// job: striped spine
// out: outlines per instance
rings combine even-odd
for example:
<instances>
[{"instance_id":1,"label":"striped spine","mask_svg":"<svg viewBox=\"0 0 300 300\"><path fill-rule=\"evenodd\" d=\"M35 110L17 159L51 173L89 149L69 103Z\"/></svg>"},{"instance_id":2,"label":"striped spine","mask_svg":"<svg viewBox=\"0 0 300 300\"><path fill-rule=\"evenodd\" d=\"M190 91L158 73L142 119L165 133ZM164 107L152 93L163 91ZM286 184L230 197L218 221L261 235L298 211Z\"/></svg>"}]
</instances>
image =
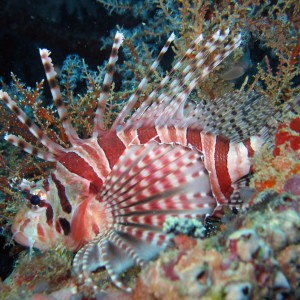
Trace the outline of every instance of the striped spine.
<instances>
[{"instance_id":1,"label":"striped spine","mask_svg":"<svg viewBox=\"0 0 300 300\"><path fill-rule=\"evenodd\" d=\"M243 140L231 140L222 136L216 129L223 129L220 124L224 117L218 112L218 119L213 124L214 112L201 116L202 106L192 107L191 112L184 111L188 96L198 83L223 61L241 42L240 34L232 38L228 30L218 31L206 41L200 50L195 50L204 37L200 34L191 44L184 56L180 59L134 113L132 111L140 96L145 90L150 77L156 69L176 36L172 33L163 48L115 121L110 129L105 128L105 108L112 82L119 49L124 39L122 33L118 32L115 37L95 115L92 138L82 141L75 131L68 116L56 78L56 74L48 50L42 49L40 53L55 105L66 134L72 146L67 150L52 141L37 127L5 92L0 91L0 97L37 139L46 147L47 151L39 149L12 135L5 136L8 141L43 159L57 162L56 169L44 183L39 182L34 186L24 182L23 187L29 196L38 185L46 196L36 205L32 205L33 211L23 211L20 219L17 218L14 235L22 244L44 248L48 235L53 245L56 235L62 239L67 247L73 250L79 250L73 262L74 272L85 284L94 285L89 274L99 267L105 266L113 282L120 288L130 291L120 280L120 275L130 267L136 264L142 265L157 255L171 243L173 236L162 232L162 226L168 216L205 219L222 205L238 206L236 194L239 179L251 171L250 159L261 146L262 139L254 136ZM235 113L228 100L224 103ZM238 125L245 117L239 117ZM234 131L233 127L226 130ZM230 118L226 123L231 124Z\"/></svg>"},{"instance_id":2,"label":"striped spine","mask_svg":"<svg viewBox=\"0 0 300 300\"><path fill-rule=\"evenodd\" d=\"M98 135L106 129L104 123L105 108L111 86L113 80L113 76L115 67L115 63L117 62L118 56L118 52L119 48L123 42L124 38L123 33L117 32L115 36L113 45L111 53L107 67L107 71L105 75L100 96L98 100L98 104L97 109L95 113L93 133L93 137L97 139Z\"/></svg>"},{"instance_id":3,"label":"striped spine","mask_svg":"<svg viewBox=\"0 0 300 300\"><path fill-rule=\"evenodd\" d=\"M53 155L49 154L49 156L45 152L41 152L41 156L48 157L52 162L54 154L55 158L65 152L64 148L57 144L51 140L43 133L39 127L34 124L30 118L26 115L22 109L20 109L7 93L0 90L0 97L5 103L11 111L15 113L20 122L28 127L29 131L33 134L33 136L39 140L44 147L46 147L49 152L53 154ZM27 143L21 143L21 146L24 146L24 151L29 152L27 153L38 155L39 150L35 147ZM6 138L13 142L19 144L21 140L19 138L12 135L6 135Z\"/></svg>"},{"instance_id":4,"label":"striped spine","mask_svg":"<svg viewBox=\"0 0 300 300\"><path fill-rule=\"evenodd\" d=\"M56 107L62 124L69 141L74 146L76 142L80 141L78 136L72 125L68 115L68 113L64 104L63 101L59 86L56 79L56 73L53 66L51 58L49 56L50 52L46 49L39 49L40 54L45 71L46 75L50 88L53 100Z\"/></svg>"},{"instance_id":5,"label":"striped spine","mask_svg":"<svg viewBox=\"0 0 300 300\"><path fill-rule=\"evenodd\" d=\"M124 108L122 110L112 126L110 130L112 132L115 130L118 125L123 124L124 120L130 113L130 112L138 100L140 95L145 89L147 85L149 79L154 72L158 66L162 58L167 51L170 45L175 38L175 34L173 33L172 33L163 47L158 56L151 66L148 73L147 74L142 80L139 84L136 91L132 94Z\"/></svg>"}]
</instances>

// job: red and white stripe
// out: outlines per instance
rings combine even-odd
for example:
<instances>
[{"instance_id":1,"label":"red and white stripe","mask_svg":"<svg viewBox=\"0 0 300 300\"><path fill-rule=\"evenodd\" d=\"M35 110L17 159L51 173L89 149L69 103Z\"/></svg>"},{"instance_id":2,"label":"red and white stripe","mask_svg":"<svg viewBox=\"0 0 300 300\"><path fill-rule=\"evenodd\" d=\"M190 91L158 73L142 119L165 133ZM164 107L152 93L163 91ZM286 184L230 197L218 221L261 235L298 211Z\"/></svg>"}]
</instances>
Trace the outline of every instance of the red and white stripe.
<instances>
[{"instance_id":1,"label":"red and white stripe","mask_svg":"<svg viewBox=\"0 0 300 300\"><path fill-rule=\"evenodd\" d=\"M114 70L115 68L115 64L118 59L118 52L119 48L123 42L125 36L121 32L117 32L115 36L113 45L110 57L108 62L107 69L102 86L102 90L100 96L98 100L98 104L97 109L95 113L93 133L93 138L97 138L100 133L106 130L104 122L104 118L105 114L106 104L113 79Z\"/></svg>"},{"instance_id":2,"label":"red and white stripe","mask_svg":"<svg viewBox=\"0 0 300 300\"><path fill-rule=\"evenodd\" d=\"M234 143L220 135L214 135L203 131L194 121L198 116L190 112L186 118L184 109L188 96L198 83L223 61L240 43L241 35L231 38L228 30L215 32L195 55L191 55L203 38L202 34L198 36L183 56L134 113L132 111L151 76L176 36L172 33L165 45L110 129L106 129L104 124L105 108L113 78L114 67L118 57L118 50L123 41L123 35L118 32L115 38L95 116L93 133L91 139L81 140L75 131L68 116L57 81L56 76L48 50L40 50L41 56L53 98L66 134L72 146L66 149L52 141L37 127L5 92L0 91L0 96L17 117L42 144L47 151L35 147L11 135L6 136L8 140L28 152L46 160L57 161L56 169L49 177L45 186L47 201L42 202L44 214L35 219L44 221L39 225L26 221L27 234L33 233L38 245L44 241L43 226L50 226L71 250L82 248L77 254L74 260L74 272L86 283L91 283L89 273L100 266L105 266L111 278L118 287L128 290L119 279L121 273L134 264L142 264L157 255L170 243L172 236L162 232L162 225L168 216L195 217L202 219L213 212L218 204L230 204L234 183L251 171L250 159L261 146L262 140L257 136L238 143ZM19 226L19 237L24 238L24 233ZM125 119L132 113L131 117L125 122Z\"/></svg>"},{"instance_id":3,"label":"red and white stripe","mask_svg":"<svg viewBox=\"0 0 300 300\"><path fill-rule=\"evenodd\" d=\"M75 130L72 125L66 108L63 102L62 95L58 83L56 79L56 73L53 66L51 58L49 57L50 53L47 49L39 49L40 54L46 75L50 88L55 107L57 108L60 119L66 134L70 143L74 145L80 140Z\"/></svg>"},{"instance_id":4,"label":"red and white stripe","mask_svg":"<svg viewBox=\"0 0 300 300\"><path fill-rule=\"evenodd\" d=\"M261 147L264 141L261 137L255 136L249 138L241 142L232 142L224 136L207 134L202 131L183 128L183 129L172 126L159 128L152 127L152 129L148 128L145 133L147 134L147 140L144 136L143 144L154 139L166 144L177 143L184 146L188 146L196 149L203 154L204 163L206 168L210 174L210 178L213 192L217 200L220 204L224 204L228 203L233 192L232 184L251 172L251 158ZM128 142L130 139L131 135L123 131L121 140L125 147L128 147ZM144 133L142 128L133 134ZM105 156L115 155L114 153L108 152ZM118 135L111 139L119 139L120 133ZM121 151L118 155L122 155Z\"/></svg>"}]
</instances>

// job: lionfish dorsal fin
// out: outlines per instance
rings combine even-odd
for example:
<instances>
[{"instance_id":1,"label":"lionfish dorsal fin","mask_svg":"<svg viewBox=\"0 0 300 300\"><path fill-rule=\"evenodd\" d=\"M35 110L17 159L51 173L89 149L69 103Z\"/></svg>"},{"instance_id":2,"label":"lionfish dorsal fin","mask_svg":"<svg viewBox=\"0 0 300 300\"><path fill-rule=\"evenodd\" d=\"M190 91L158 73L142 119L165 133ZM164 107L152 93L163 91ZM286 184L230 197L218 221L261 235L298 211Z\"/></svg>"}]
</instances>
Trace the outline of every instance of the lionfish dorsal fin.
<instances>
[{"instance_id":1,"label":"lionfish dorsal fin","mask_svg":"<svg viewBox=\"0 0 300 300\"><path fill-rule=\"evenodd\" d=\"M11 134L6 135L5 139L14 145L33 155L49 161L56 161L56 157L66 152L64 148L47 137L43 132L26 114L11 98L7 93L0 90L0 97L11 111L15 113L20 122L26 126L33 135L48 151L44 151L35 146L34 146L20 138ZM56 78L56 74L50 56L50 52L46 49L40 49L39 51L50 88L52 96L62 124L69 142L73 145L77 144L81 141L72 125L65 106L62 99L62 95Z\"/></svg>"},{"instance_id":2,"label":"lionfish dorsal fin","mask_svg":"<svg viewBox=\"0 0 300 300\"><path fill-rule=\"evenodd\" d=\"M24 150L26 152L42 159L48 161L56 161L56 159L53 151L51 150L50 149L51 152L44 151L32 145L19 137L16 136L12 134L6 134L4 137L4 139L15 146L20 148Z\"/></svg>"},{"instance_id":3,"label":"lionfish dorsal fin","mask_svg":"<svg viewBox=\"0 0 300 300\"><path fill-rule=\"evenodd\" d=\"M56 107L63 127L66 135L70 143L74 145L79 142L79 138L74 128L71 123L68 113L63 101L62 96L59 85L56 78L56 73L50 57L50 52L46 49L39 49L40 54L46 75L50 88L54 103Z\"/></svg>"},{"instance_id":4,"label":"lionfish dorsal fin","mask_svg":"<svg viewBox=\"0 0 300 300\"><path fill-rule=\"evenodd\" d=\"M102 132L106 130L105 123L104 124L105 108L106 104L113 79L113 75L115 70L115 64L118 59L118 51L124 40L124 36L121 32L117 32L115 36L109 60L107 66L107 70L103 82L102 86L102 90L98 99L97 108L94 119L93 137L97 137Z\"/></svg>"},{"instance_id":5,"label":"lionfish dorsal fin","mask_svg":"<svg viewBox=\"0 0 300 300\"><path fill-rule=\"evenodd\" d=\"M143 264L159 254L172 241L172 236L162 232L162 226L168 216L175 216L186 218L198 218L202 221L207 214L211 213L216 205L216 201L212 195L208 172L206 171L199 152L183 146L172 144L162 144L152 141L143 145L131 145L126 149L112 169L95 201L100 201L105 205L107 213L111 215L112 223L106 232L98 237L77 254L86 259L75 259L75 274L80 275L85 270L84 278L88 278L91 269L90 264L96 267L94 257L100 255L99 266L104 265L115 284L123 289L123 285L119 278L122 272L136 264ZM88 265L83 268L82 264Z\"/></svg>"},{"instance_id":6,"label":"lionfish dorsal fin","mask_svg":"<svg viewBox=\"0 0 300 300\"><path fill-rule=\"evenodd\" d=\"M19 121L23 124L28 127L28 129L34 137L38 139L41 143L48 151L48 153L26 142L22 139L11 134L6 135L5 138L7 141L29 153L42 158L49 161L56 161L55 157L65 152L64 148L47 137L39 127L33 123L33 122L25 113L22 109L18 107L16 103L11 98L7 93L0 90L0 97L11 111L16 115Z\"/></svg>"},{"instance_id":7,"label":"lionfish dorsal fin","mask_svg":"<svg viewBox=\"0 0 300 300\"><path fill-rule=\"evenodd\" d=\"M300 113L300 94L298 94L298 95L287 101L286 101L280 109L279 112L279 119L282 121L283 118L287 116L285 115L299 115Z\"/></svg>"},{"instance_id":8,"label":"lionfish dorsal fin","mask_svg":"<svg viewBox=\"0 0 300 300\"><path fill-rule=\"evenodd\" d=\"M178 126L185 126L194 129L198 128L207 133L225 136L233 142L238 142L246 139L254 135L262 136L265 140L269 136L273 134L277 124L276 117L276 111L267 98L255 92L247 92L239 91L233 93L227 94L215 100L203 99L197 104L195 108L188 113L182 121L178 123Z\"/></svg>"},{"instance_id":9,"label":"lionfish dorsal fin","mask_svg":"<svg viewBox=\"0 0 300 300\"><path fill-rule=\"evenodd\" d=\"M201 50L195 50L197 45L203 40L203 36L199 35L187 51L180 61L178 61L157 87L150 94L141 105L127 121L123 128L124 131L131 128L138 128L146 125L164 126L171 123L172 124L184 118L184 107L188 97L191 92L202 79L206 76L224 60L232 51L238 47L241 41L241 36L230 37L228 29L224 31L218 31L209 39L205 42ZM127 109L128 114L133 105L129 105ZM219 49L221 44L223 49ZM194 55L191 55L194 51Z\"/></svg>"},{"instance_id":10,"label":"lionfish dorsal fin","mask_svg":"<svg viewBox=\"0 0 300 300\"><path fill-rule=\"evenodd\" d=\"M147 87L148 81L151 76L159 65L160 62L162 58L169 48L171 43L172 43L175 38L175 34L173 32L169 37L167 41L157 57L151 66L147 74L142 80L139 84L135 92L132 94L127 103L123 108L122 110L114 122L110 130L115 130L117 126L121 125L123 124L125 119L130 113L132 109L137 102L141 94L145 89Z\"/></svg>"}]
</instances>

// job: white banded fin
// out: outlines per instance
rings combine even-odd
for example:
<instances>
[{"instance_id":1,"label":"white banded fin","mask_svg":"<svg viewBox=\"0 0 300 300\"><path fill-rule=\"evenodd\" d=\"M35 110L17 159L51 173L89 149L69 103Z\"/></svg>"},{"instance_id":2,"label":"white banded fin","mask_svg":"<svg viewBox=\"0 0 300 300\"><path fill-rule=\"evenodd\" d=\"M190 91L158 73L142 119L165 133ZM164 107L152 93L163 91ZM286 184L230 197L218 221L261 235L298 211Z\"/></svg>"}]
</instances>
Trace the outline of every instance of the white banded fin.
<instances>
[{"instance_id":1,"label":"white banded fin","mask_svg":"<svg viewBox=\"0 0 300 300\"><path fill-rule=\"evenodd\" d=\"M216 201L212 195L208 172L206 171L199 152L177 144L162 144L152 141L143 145L131 145L126 149L112 169L96 199L105 204L108 213L112 215L113 223L107 232L80 250L74 261L75 271L78 275L84 273L85 278L89 278L89 273L95 266L95 257L99 257L99 265L105 266L112 280L117 286L124 288L119 276L129 268L136 264L142 265L156 256L171 243L172 236L162 231L162 226L168 216L175 216L204 219L206 215L212 212L216 205Z\"/></svg>"}]
</instances>

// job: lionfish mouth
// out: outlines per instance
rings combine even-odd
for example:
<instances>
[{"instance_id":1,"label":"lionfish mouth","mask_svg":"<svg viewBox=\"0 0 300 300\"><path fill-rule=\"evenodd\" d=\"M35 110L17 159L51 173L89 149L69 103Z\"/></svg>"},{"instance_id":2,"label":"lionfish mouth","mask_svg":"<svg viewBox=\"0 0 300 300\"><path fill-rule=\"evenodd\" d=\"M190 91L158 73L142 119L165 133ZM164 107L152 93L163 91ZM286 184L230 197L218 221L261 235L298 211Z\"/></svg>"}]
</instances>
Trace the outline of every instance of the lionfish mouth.
<instances>
[{"instance_id":1,"label":"lionfish mouth","mask_svg":"<svg viewBox=\"0 0 300 300\"><path fill-rule=\"evenodd\" d=\"M42 250L46 250L55 246L57 242L57 233L52 226L45 225L44 215L45 213L44 209L37 208L28 210L25 206L21 211L17 213L12 226L12 231L14 240L21 245L29 247L30 249L35 248Z\"/></svg>"}]
</instances>

